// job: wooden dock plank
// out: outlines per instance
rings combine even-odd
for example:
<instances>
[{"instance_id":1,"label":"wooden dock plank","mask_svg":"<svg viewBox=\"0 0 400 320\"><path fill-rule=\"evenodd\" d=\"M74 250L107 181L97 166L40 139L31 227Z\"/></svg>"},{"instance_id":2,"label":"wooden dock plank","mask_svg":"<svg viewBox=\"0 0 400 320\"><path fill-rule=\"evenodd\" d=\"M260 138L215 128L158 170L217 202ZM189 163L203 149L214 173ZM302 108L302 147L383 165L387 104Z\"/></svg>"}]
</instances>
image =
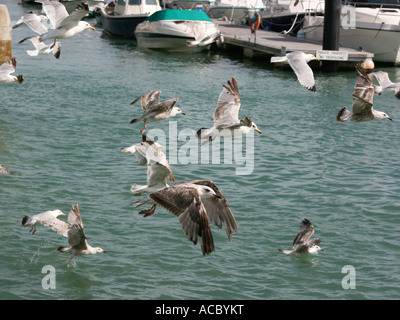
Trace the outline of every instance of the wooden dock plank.
<instances>
[{"instance_id":1,"label":"wooden dock plank","mask_svg":"<svg viewBox=\"0 0 400 320\"><path fill-rule=\"evenodd\" d=\"M259 55L274 56L279 56L291 51L302 51L306 53L311 53L315 55L317 50L322 50L322 43L316 42L302 38L293 37L262 29L257 30L255 40L251 33L250 27L218 20L214 20L214 22L223 35L225 44L241 47L244 49L252 50ZM373 58L374 54L368 52L358 51L354 49L344 47L340 47L339 50L348 52L348 61L363 61L369 58Z\"/></svg>"}]
</instances>

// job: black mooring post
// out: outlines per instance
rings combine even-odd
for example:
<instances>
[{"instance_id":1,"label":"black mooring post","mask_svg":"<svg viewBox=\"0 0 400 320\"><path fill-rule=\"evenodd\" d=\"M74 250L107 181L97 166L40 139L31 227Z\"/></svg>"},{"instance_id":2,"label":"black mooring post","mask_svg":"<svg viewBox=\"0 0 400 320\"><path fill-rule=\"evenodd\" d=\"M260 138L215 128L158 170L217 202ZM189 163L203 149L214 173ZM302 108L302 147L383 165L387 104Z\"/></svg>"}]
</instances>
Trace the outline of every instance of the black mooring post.
<instances>
[{"instance_id":1,"label":"black mooring post","mask_svg":"<svg viewBox=\"0 0 400 320\"><path fill-rule=\"evenodd\" d=\"M323 50L339 50L339 43L341 6L341 0L330 0L325 2L325 6L323 36ZM338 68L338 61L332 61L326 60L322 62L322 72L336 72Z\"/></svg>"}]
</instances>

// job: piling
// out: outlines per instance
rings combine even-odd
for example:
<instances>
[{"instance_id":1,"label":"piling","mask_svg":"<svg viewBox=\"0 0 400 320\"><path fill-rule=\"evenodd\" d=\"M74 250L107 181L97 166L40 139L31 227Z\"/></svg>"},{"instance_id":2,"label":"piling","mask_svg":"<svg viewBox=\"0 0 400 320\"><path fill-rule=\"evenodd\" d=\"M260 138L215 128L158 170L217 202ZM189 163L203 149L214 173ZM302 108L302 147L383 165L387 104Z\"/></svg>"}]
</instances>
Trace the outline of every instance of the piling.
<instances>
[{"instance_id":1,"label":"piling","mask_svg":"<svg viewBox=\"0 0 400 320\"><path fill-rule=\"evenodd\" d=\"M10 61L12 56L12 30L10 26L10 17L9 15L7 6L5 5L0 4L0 65L7 61Z\"/></svg>"},{"instance_id":2,"label":"piling","mask_svg":"<svg viewBox=\"0 0 400 320\"><path fill-rule=\"evenodd\" d=\"M323 36L323 50L339 50L340 21L341 19L341 0L330 0L325 2L325 6ZM338 68L338 61L327 61L322 62L322 72L336 72Z\"/></svg>"}]
</instances>

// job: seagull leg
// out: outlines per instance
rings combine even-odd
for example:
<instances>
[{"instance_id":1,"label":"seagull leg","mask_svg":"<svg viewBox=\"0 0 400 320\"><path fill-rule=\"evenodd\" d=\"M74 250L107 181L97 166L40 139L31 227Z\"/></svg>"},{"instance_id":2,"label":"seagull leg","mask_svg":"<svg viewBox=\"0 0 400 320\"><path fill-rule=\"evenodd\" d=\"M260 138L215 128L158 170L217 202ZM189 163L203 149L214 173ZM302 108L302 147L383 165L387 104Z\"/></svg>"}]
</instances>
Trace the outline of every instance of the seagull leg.
<instances>
[{"instance_id":1,"label":"seagull leg","mask_svg":"<svg viewBox=\"0 0 400 320\"><path fill-rule=\"evenodd\" d=\"M145 119L144 121L144 126L141 130L141 134L143 135L147 127L147 124Z\"/></svg>"},{"instance_id":2,"label":"seagull leg","mask_svg":"<svg viewBox=\"0 0 400 320\"><path fill-rule=\"evenodd\" d=\"M155 203L150 209L144 210L139 212L139 214L144 214L144 217L147 217L153 214L154 214L155 210L157 205Z\"/></svg>"},{"instance_id":3,"label":"seagull leg","mask_svg":"<svg viewBox=\"0 0 400 320\"><path fill-rule=\"evenodd\" d=\"M74 257L73 255L72 255L67 264L67 267L70 267L72 265L70 264L72 260Z\"/></svg>"},{"instance_id":4,"label":"seagull leg","mask_svg":"<svg viewBox=\"0 0 400 320\"><path fill-rule=\"evenodd\" d=\"M32 235L34 235L36 231L36 226L34 225L33 224L32 229L34 229L32 233ZM32 231L32 230L31 229L31 231Z\"/></svg>"}]
</instances>

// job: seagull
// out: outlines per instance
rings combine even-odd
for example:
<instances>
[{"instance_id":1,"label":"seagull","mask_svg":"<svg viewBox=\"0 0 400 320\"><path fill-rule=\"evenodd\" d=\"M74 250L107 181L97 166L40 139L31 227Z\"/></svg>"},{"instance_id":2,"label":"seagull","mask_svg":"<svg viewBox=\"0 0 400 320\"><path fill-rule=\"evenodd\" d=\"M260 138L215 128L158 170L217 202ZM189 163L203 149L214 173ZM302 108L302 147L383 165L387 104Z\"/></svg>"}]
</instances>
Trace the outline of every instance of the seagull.
<instances>
[{"instance_id":1,"label":"seagull","mask_svg":"<svg viewBox=\"0 0 400 320\"><path fill-rule=\"evenodd\" d=\"M87 4L83 2L76 7L74 11L72 11L70 15L63 4L55 0L36 0L35 2L42 4L42 8L53 28L41 34L40 32L39 41L43 42L49 39L65 39L69 38L82 31L89 28L95 30L87 21L79 21L89 13L89 9Z\"/></svg>"},{"instance_id":2,"label":"seagull","mask_svg":"<svg viewBox=\"0 0 400 320\"><path fill-rule=\"evenodd\" d=\"M212 34L208 34L205 29L205 27L201 24L197 22L192 22L190 26L193 32L194 38L196 40L187 40L186 42L187 46L191 47L200 46L198 47L203 47L208 45L214 42L221 37L221 35L219 31L217 31Z\"/></svg>"},{"instance_id":3,"label":"seagull","mask_svg":"<svg viewBox=\"0 0 400 320\"><path fill-rule=\"evenodd\" d=\"M375 89L368 75L365 70L361 65L357 64L356 67L357 72L358 72L355 83L355 89L352 95L353 99L352 112L351 112L345 107L340 110L337 115L336 121L343 122L348 120L357 121L365 121L386 119L393 120L387 114L381 111L375 110L373 107L373 98L375 91Z\"/></svg>"},{"instance_id":4,"label":"seagull","mask_svg":"<svg viewBox=\"0 0 400 320\"><path fill-rule=\"evenodd\" d=\"M130 120L130 124L132 124L140 121L144 121L144 126L141 130L142 135L147 127L147 122L153 122L168 119L177 115L178 114L186 115L181 109L174 106L181 98L173 98L160 103L159 98L161 93L160 89L156 91L152 91L137 98L131 102L131 106L132 105L141 99L141 106L144 111L143 115L139 118Z\"/></svg>"},{"instance_id":5,"label":"seagull","mask_svg":"<svg viewBox=\"0 0 400 320\"><path fill-rule=\"evenodd\" d=\"M142 195L144 193L151 193L162 189L168 186L167 179L172 182L176 181L165 155L159 148L159 144L154 142L145 135L142 135L142 142L125 148L121 148L121 151L134 154L137 158L141 166L147 165L147 185L143 186L144 185L132 184L131 191L136 196Z\"/></svg>"},{"instance_id":6,"label":"seagull","mask_svg":"<svg viewBox=\"0 0 400 320\"><path fill-rule=\"evenodd\" d=\"M31 41L35 48L35 50L27 50L27 54L30 56L37 56L40 54L47 54L52 52L56 59L59 59L61 51L61 43L57 41L53 43L50 45L48 45L43 42L39 40L39 36L35 36L27 38L26 38L20 41L19 43L23 43L24 41L29 40Z\"/></svg>"},{"instance_id":7,"label":"seagull","mask_svg":"<svg viewBox=\"0 0 400 320\"><path fill-rule=\"evenodd\" d=\"M48 20L48 18L44 15L38 15L32 12L29 13L24 15L18 20L11 23L11 26L14 30L23 24L27 25L31 30L38 34L42 34L48 32L48 30L46 26L41 22L44 20Z\"/></svg>"},{"instance_id":8,"label":"seagull","mask_svg":"<svg viewBox=\"0 0 400 320\"><path fill-rule=\"evenodd\" d=\"M160 205L178 217L184 232L189 240L196 244L200 236L201 247L203 255L209 254L215 250L213 238L209 224L209 220L215 225L220 228L224 225L229 240L232 241L232 233L238 231L238 225L225 197L215 184L209 180L190 180L177 183L171 186L149 194L149 197L154 206L150 209L138 213L142 214L146 213L145 217L151 215L155 212L156 205Z\"/></svg>"},{"instance_id":9,"label":"seagull","mask_svg":"<svg viewBox=\"0 0 400 320\"><path fill-rule=\"evenodd\" d=\"M49 227L53 230L58 232L60 234L66 236L66 232L68 231L68 224L62 220L58 219L58 216L65 215L62 211L58 210L54 210L50 211L43 212L32 216L24 216L22 220L22 227L26 227L31 226L30 233L35 234L36 230L36 224L39 223L45 226Z\"/></svg>"},{"instance_id":10,"label":"seagull","mask_svg":"<svg viewBox=\"0 0 400 320\"><path fill-rule=\"evenodd\" d=\"M379 94L385 90L394 90L395 92L395 97L399 99L400 99L400 82L394 83L390 80L388 73L383 71L375 71L368 74L368 75L371 80L375 77L379 84L378 90L374 90Z\"/></svg>"},{"instance_id":11,"label":"seagull","mask_svg":"<svg viewBox=\"0 0 400 320\"><path fill-rule=\"evenodd\" d=\"M10 74L15 72L16 64L17 62L15 58L11 58L13 59L4 63L0 66L0 84L8 84L16 82L20 84L24 81L24 76L22 75L14 76Z\"/></svg>"},{"instance_id":12,"label":"seagull","mask_svg":"<svg viewBox=\"0 0 400 320\"><path fill-rule=\"evenodd\" d=\"M72 259L76 256L82 255L95 254L101 252L107 252L99 247L91 247L88 243L85 236L83 223L82 221L78 204L72 206L72 208L69 213L68 220L70 225L67 234L70 247L59 247L57 250L60 252L71 252L71 257L68 262L67 266L69 267Z\"/></svg>"},{"instance_id":13,"label":"seagull","mask_svg":"<svg viewBox=\"0 0 400 320\"><path fill-rule=\"evenodd\" d=\"M0 174L9 175L13 175L13 172L9 171L7 168L0 164Z\"/></svg>"},{"instance_id":14,"label":"seagull","mask_svg":"<svg viewBox=\"0 0 400 320\"><path fill-rule=\"evenodd\" d=\"M310 238L314 233L314 228L312 224L308 219L304 219L301 224L300 230L296 236L293 242L293 246L292 250L286 250L278 249L278 251L289 255L297 255L309 253L316 254L320 251L325 250L317 245L322 241L318 238L310 240Z\"/></svg>"},{"instance_id":15,"label":"seagull","mask_svg":"<svg viewBox=\"0 0 400 320\"><path fill-rule=\"evenodd\" d=\"M223 88L219 96L217 106L214 111L214 126L210 128L201 128L196 133L196 138L200 140L204 139L205 140L202 145L209 143L218 137L231 137L246 134L251 131L254 130L261 134L262 133L254 122L252 122L251 117L246 117L242 120L238 119L239 110L241 105L239 94L238 84L236 78L232 77L231 81L227 80L227 87L223 83Z\"/></svg>"},{"instance_id":16,"label":"seagull","mask_svg":"<svg viewBox=\"0 0 400 320\"><path fill-rule=\"evenodd\" d=\"M294 51L289 53L284 56L280 57L271 57L270 63L276 63L289 64L292 69L295 73L301 85L302 85L309 90L313 92L316 92L315 82L312 70L308 64L309 61L316 60L320 60L312 54L308 54L300 51Z\"/></svg>"}]
</instances>

